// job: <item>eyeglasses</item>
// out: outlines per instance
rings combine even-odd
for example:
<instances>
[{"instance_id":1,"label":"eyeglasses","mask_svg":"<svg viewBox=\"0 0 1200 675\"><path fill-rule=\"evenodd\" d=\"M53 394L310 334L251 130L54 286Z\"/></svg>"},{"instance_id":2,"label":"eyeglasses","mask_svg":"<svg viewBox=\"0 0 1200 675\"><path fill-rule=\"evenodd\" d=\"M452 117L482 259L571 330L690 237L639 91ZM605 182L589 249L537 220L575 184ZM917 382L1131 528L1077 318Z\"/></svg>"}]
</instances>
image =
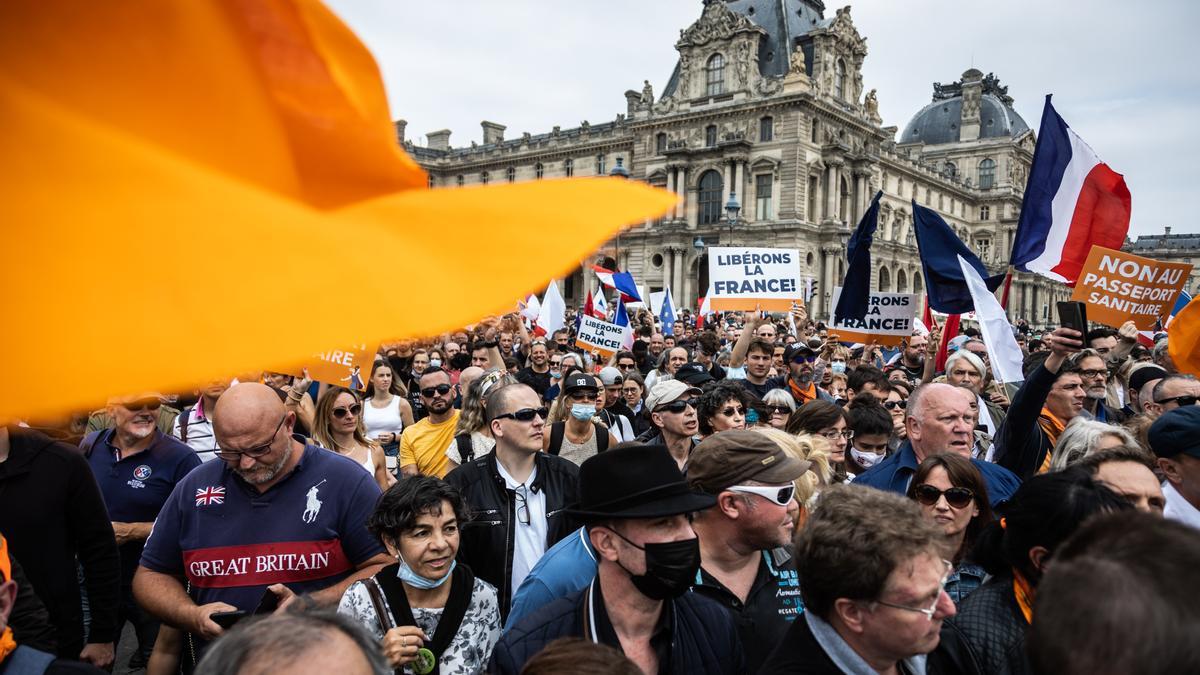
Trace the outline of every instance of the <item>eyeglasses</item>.
<instances>
[{"instance_id":1,"label":"eyeglasses","mask_svg":"<svg viewBox=\"0 0 1200 675\"><path fill-rule=\"evenodd\" d=\"M1155 403L1164 404L1175 402L1181 407L1195 405L1200 398L1195 395L1181 395L1179 396L1171 397L1160 400L1155 400Z\"/></svg>"},{"instance_id":2,"label":"eyeglasses","mask_svg":"<svg viewBox=\"0 0 1200 675\"><path fill-rule=\"evenodd\" d=\"M720 414L725 417L731 417L735 415L745 415L746 411L744 407L737 407L731 406L727 407L720 411Z\"/></svg>"},{"instance_id":3,"label":"eyeglasses","mask_svg":"<svg viewBox=\"0 0 1200 675\"><path fill-rule=\"evenodd\" d=\"M948 504L955 509L962 509L971 504L974 498L974 492L968 488L958 487L953 487L943 491L936 487L928 484L920 484L914 488L914 496L918 502L926 506L934 506L939 502L940 498L944 495Z\"/></svg>"},{"instance_id":4,"label":"eyeglasses","mask_svg":"<svg viewBox=\"0 0 1200 675\"><path fill-rule=\"evenodd\" d=\"M148 397L127 402L121 403L120 406L131 412L136 412L146 410L156 410L160 408L161 402L157 397Z\"/></svg>"},{"instance_id":5,"label":"eyeglasses","mask_svg":"<svg viewBox=\"0 0 1200 675\"><path fill-rule=\"evenodd\" d=\"M800 354L793 357L792 363L814 363L817 359L817 355L806 355Z\"/></svg>"},{"instance_id":6,"label":"eyeglasses","mask_svg":"<svg viewBox=\"0 0 1200 675\"><path fill-rule=\"evenodd\" d=\"M620 370L625 371L630 370L636 367L635 364L630 363L628 364L623 364L619 363L615 366Z\"/></svg>"},{"instance_id":7,"label":"eyeglasses","mask_svg":"<svg viewBox=\"0 0 1200 675\"><path fill-rule=\"evenodd\" d=\"M1093 379L1104 376L1107 376L1107 370L1103 369L1091 369L1087 370L1081 370L1076 372L1084 379Z\"/></svg>"},{"instance_id":8,"label":"eyeglasses","mask_svg":"<svg viewBox=\"0 0 1200 675\"><path fill-rule=\"evenodd\" d=\"M950 561L943 560L946 570L939 583L938 591L931 605L927 608L912 607L889 602L881 600L874 600L875 604L882 605L893 608L925 614L928 619L932 620L936 611L946 584L953 569L953 565Z\"/></svg>"},{"instance_id":9,"label":"eyeglasses","mask_svg":"<svg viewBox=\"0 0 1200 675\"><path fill-rule=\"evenodd\" d=\"M359 404L354 404L346 408L336 408L332 409L333 416L338 419L342 419L350 415L355 417L359 416L362 410L362 406Z\"/></svg>"},{"instance_id":10,"label":"eyeglasses","mask_svg":"<svg viewBox=\"0 0 1200 675\"><path fill-rule=\"evenodd\" d=\"M726 488L728 491L741 493L754 494L765 498L780 506L787 506L791 501L795 493L795 484L789 484L789 485L777 487L771 486L751 486L737 485Z\"/></svg>"},{"instance_id":11,"label":"eyeglasses","mask_svg":"<svg viewBox=\"0 0 1200 675\"><path fill-rule=\"evenodd\" d=\"M902 410L906 409L906 400L898 400L896 401L887 401L883 403L884 407L889 410L893 410L898 409Z\"/></svg>"},{"instance_id":12,"label":"eyeglasses","mask_svg":"<svg viewBox=\"0 0 1200 675\"><path fill-rule=\"evenodd\" d=\"M581 402L594 402L598 400L599 396L598 392L584 391L579 392L574 392L568 396L574 401Z\"/></svg>"},{"instance_id":13,"label":"eyeglasses","mask_svg":"<svg viewBox=\"0 0 1200 675\"><path fill-rule=\"evenodd\" d=\"M524 525L531 525L531 520L525 486L521 485L514 490L514 496L516 499L516 514L519 522Z\"/></svg>"},{"instance_id":14,"label":"eyeglasses","mask_svg":"<svg viewBox=\"0 0 1200 675\"><path fill-rule=\"evenodd\" d=\"M530 422L536 417L547 418L549 413L548 408L524 408L511 413L505 413L496 415L493 419L512 419L521 422Z\"/></svg>"},{"instance_id":15,"label":"eyeglasses","mask_svg":"<svg viewBox=\"0 0 1200 675\"><path fill-rule=\"evenodd\" d=\"M689 407L695 408L697 405L697 399L689 399L685 400L681 399L660 406L653 411L658 412L683 413Z\"/></svg>"},{"instance_id":16,"label":"eyeglasses","mask_svg":"<svg viewBox=\"0 0 1200 675\"><path fill-rule=\"evenodd\" d=\"M427 398L432 398L436 395L445 395L451 391L453 385L447 384L442 384L432 387L424 388L420 390L421 395Z\"/></svg>"},{"instance_id":17,"label":"eyeglasses","mask_svg":"<svg viewBox=\"0 0 1200 675\"><path fill-rule=\"evenodd\" d=\"M622 393L626 395L635 394L641 394L641 387L630 387L628 388L623 388Z\"/></svg>"},{"instance_id":18,"label":"eyeglasses","mask_svg":"<svg viewBox=\"0 0 1200 675\"><path fill-rule=\"evenodd\" d=\"M850 441L854 436L854 430L849 430L839 431L832 429L831 429L820 432L820 435L832 441L836 440L840 437Z\"/></svg>"},{"instance_id":19,"label":"eyeglasses","mask_svg":"<svg viewBox=\"0 0 1200 675\"><path fill-rule=\"evenodd\" d=\"M772 414L776 414L789 415L793 412L792 409L786 406L768 406L767 409Z\"/></svg>"},{"instance_id":20,"label":"eyeglasses","mask_svg":"<svg viewBox=\"0 0 1200 675\"><path fill-rule=\"evenodd\" d=\"M268 442L262 445L252 448L244 450L234 450L219 448L216 450L216 454L219 458L229 460L238 459L243 455L254 458L262 456L269 452L276 439L284 421L286 420L286 413L281 419Z\"/></svg>"}]
</instances>

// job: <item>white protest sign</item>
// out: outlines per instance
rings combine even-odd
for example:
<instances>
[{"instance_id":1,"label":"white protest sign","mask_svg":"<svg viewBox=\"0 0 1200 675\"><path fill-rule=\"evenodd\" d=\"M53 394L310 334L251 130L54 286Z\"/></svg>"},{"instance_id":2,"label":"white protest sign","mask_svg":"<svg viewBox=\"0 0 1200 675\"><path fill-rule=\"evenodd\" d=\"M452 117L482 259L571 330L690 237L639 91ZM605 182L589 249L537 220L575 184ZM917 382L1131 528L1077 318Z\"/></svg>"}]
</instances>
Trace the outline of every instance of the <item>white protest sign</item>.
<instances>
[{"instance_id":1,"label":"white protest sign","mask_svg":"<svg viewBox=\"0 0 1200 675\"><path fill-rule=\"evenodd\" d=\"M867 315L861 320L850 319L832 324L828 331L837 333L840 341L869 343L875 341L884 346L895 346L900 344L901 340L912 335L920 299L920 294L915 294L872 292L869 297ZM832 306L836 307L842 288L839 286L834 288Z\"/></svg>"},{"instance_id":2,"label":"white protest sign","mask_svg":"<svg viewBox=\"0 0 1200 675\"><path fill-rule=\"evenodd\" d=\"M713 247L708 250L711 307L715 311L762 309L776 311L789 311L794 301L803 299L804 288L801 283L799 251L795 249Z\"/></svg>"},{"instance_id":3,"label":"white protest sign","mask_svg":"<svg viewBox=\"0 0 1200 675\"><path fill-rule=\"evenodd\" d=\"M584 314L581 318L576 345L588 351L595 351L607 357L622 349L622 340L627 327L601 320Z\"/></svg>"}]
</instances>

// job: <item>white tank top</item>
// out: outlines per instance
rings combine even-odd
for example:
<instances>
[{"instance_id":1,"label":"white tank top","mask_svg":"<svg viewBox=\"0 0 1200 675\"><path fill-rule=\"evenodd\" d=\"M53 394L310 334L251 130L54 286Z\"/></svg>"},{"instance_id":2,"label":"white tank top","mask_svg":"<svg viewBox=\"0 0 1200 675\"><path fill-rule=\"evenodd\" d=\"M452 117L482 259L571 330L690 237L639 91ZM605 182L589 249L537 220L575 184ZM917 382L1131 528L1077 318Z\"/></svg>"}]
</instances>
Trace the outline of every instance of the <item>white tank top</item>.
<instances>
[{"instance_id":1,"label":"white tank top","mask_svg":"<svg viewBox=\"0 0 1200 675\"><path fill-rule=\"evenodd\" d=\"M394 433L399 434L403 428L403 422L400 409L400 397L393 395L391 400L385 408L376 408L369 399L364 402L363 409L363 419L366 435L370 439L374 440L384 433Z\"/></svg>"}]
</instances>

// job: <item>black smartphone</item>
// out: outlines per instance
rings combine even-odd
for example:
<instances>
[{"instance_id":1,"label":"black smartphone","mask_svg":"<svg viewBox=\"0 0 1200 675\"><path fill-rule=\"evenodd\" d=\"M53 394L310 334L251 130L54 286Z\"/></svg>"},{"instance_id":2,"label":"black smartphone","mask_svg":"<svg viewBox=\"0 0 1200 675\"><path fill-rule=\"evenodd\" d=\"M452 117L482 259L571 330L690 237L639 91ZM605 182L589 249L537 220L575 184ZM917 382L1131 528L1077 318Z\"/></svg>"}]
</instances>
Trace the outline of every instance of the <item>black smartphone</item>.
<instances>
[{"instance_id":1,"label":"black smartphone","mask_svg":"<svg viewBox=\"0 0 1200 675\"><path fill-rule=\"evenodd\" d=\"M212 621L226 630L230 629L237 623L248 615L245 611L239 610L234 611L218 612L209 616Z\"/></svg>"},{"instance_id":2,"label":"black smartphone","mask_svg":"<svg viewBox=\"0 0 1200 675\"><path fill-rule=\"evenodd\" d=\"M1077 301L1061 301L1056 304L1061 326L1080 332L1081 336L1086 335L1088 328L1085 303Z\"/></svg>"},{"instance_id":3,"label":"black smartphone","mask_svg":"<svg viewBox=\"0 0 1200 675\"><path fill-rule=\"evenodd\" d=\"M275 612L279 605L279 596L269 589L265 590L260 602L254 611L254 615L270 614Z\"/></svg>"}]
</instances>

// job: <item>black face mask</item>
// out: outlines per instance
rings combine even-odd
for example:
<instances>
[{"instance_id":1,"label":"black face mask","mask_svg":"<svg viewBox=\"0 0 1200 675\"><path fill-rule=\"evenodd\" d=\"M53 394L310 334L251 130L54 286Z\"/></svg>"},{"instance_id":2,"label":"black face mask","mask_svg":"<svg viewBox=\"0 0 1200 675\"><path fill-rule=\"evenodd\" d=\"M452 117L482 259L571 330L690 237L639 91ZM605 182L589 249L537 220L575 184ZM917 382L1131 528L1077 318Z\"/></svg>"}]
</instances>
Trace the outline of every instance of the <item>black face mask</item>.
<instances>
[{"instance_id":1,"label":"black face mask","mask_svg":"<svg viewBox=\"0 0 1200 675\"><path fill-rule=\"evenodd\" d=\"M649 543L644 546L639 546L616 531L616 534L632 546L645 552L646 573L640 576L630 573L631 583L645 596L654 600L665 600L679 597L693 584L700 566L701 559L698 538L662 543Z\"/></svg>"}]
</instances>

